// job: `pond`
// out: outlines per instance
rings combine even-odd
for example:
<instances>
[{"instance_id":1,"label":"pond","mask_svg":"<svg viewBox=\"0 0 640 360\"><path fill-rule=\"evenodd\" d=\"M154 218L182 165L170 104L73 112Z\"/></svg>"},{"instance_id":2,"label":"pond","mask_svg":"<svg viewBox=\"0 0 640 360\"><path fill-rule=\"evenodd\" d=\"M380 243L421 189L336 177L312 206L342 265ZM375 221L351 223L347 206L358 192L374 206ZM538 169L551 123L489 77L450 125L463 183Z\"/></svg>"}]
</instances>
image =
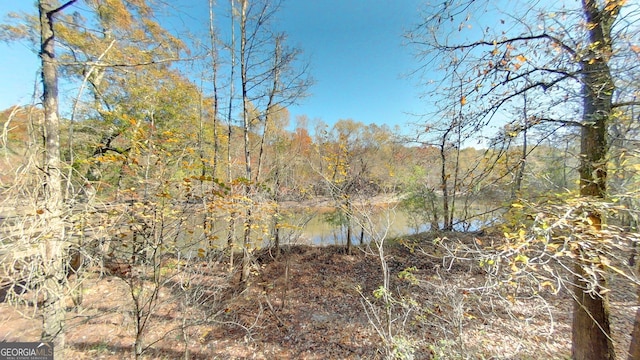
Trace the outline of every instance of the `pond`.
<instances>
[{"instance_id":1,"label":"pond","mask_svg":"<svg viewBox=\"0 0 640 360\"><path fill-rule=\"evenodd\" d=\"M332 210L325 208L305 208L293 207L283 212L283 217L280 222L280 231L279 236L281 245L294 245L298 244L319 246L338 245L346 245L346 226L340 224L340 219L336 219ZM430 230L431 223L416 224L407 213L392 206L390 207L371 207L364 211L357 211L352 222L352 244L369 243L373 240L387 239L404 235L411 235ZM191 249L206 248L210 246L217 248L225 248L229 222L221 219L213 222L213 241L209 243L203 239L202 224L202 214L193 214L184 225L189 231L178 231L178 241ZM491 224L496 215L489 215L464 222L454 219L454 231L477 231ZM268 234L272 231L264 227L252 231L253 243L262 247L269 246L271 240ZM235 222L235 236L237 246L242 247L242 219ZM476 209L476 213L486 213L488 209Z\"/></svg>"},{"instance_id":2,"label":"pond","mask_svg":"<svg viewBox=\"0 0 640 360\"><path fill-rule=\"evenodd\" d=\"M383 235L388 238L414 234L430 230L432 224L421 224L417 226L413 224L409 215L405 212L395 209L380 209L364 219L352 221L352 244L359 244L362 236L362 243L368 243L375 239L380 239ZM298 226L298 230L283 230L284 239L292 243L314 245L318 246L335 245L346 245L346 226L337 225L327 220L326 213L312 212L304 214L298 213L287 220L290 224ZM490 220L480 219L476 219L465 222L454 221L454 231L477 231L490 224Z\"/></svg>"}]
</instances>

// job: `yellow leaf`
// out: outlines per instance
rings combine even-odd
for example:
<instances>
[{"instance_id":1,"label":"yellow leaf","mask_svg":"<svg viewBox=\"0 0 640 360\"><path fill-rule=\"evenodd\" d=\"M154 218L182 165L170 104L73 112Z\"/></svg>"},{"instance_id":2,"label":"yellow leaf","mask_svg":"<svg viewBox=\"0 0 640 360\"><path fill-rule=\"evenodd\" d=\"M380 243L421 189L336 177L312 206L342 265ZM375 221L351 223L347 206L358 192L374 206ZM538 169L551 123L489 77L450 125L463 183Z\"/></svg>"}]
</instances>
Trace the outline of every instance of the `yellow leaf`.
<instances>
[{"instance_id":1,"label":"yellow leaf","mask_svg":"<svg viewBox=\"0 0 640 360\"><path fill-rule=\"evenodd\" d=\"M521 54L522 55L518 55L516 58L516 60L518 60L520 62L526 62L527 60L525 56Z\"/></svg>"},{"instance_id":2,"label":"yellow leaf","mask_svg":"<svg viewBox=\"0 0 640 360\"><path fill-rule=\"evenodd\" d=\"M616 7L622 7L626 2L626 0L614 0L612 1L608 1L606 7L605 5L605 10L609 12L613 11Z\"/></svg>"},{"instance_id":3,"label":"yellow leaf","mask_svg":"<svg viewBox=\"0 0 640 360\"><path fill-rule=\"evenodd\" d=\"M528 257L526 255L522 254L518 254L514 260L514 261L518 262L518 261L526 264L527 262L528 264Z\"/></svg>"},{"instance_id":4,"label":"yellow leaf","mask_svg":"<svg viewBox=\"0 0 640 360\"><path fill-rule=\"evenodd\" d=\"M520 229L518 232L519 239L524 240L526 236L526 231L524 229ZM519 258L522 255L518 255ZM516 260L518 259L517 257ZM523 254L522 256L524 256Z\"/></svg>"}]
</instances>

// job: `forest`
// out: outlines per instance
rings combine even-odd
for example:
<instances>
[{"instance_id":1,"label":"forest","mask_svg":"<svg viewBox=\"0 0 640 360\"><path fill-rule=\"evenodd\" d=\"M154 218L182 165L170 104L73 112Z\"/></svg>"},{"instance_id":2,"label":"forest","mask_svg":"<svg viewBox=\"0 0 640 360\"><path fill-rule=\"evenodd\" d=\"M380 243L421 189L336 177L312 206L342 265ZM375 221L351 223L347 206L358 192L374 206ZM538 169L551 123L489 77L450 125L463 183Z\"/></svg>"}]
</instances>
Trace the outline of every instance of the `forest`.
<instances>
[{"instance_id":1,"label":"forest","mask_svg":"<svg viewBox=\"0 0 640 360\"><path fill-rule=\"evenodd\" d=\"M640 4L623 0L508 2L499 22L485 24L483 17L497 10L487 0L449 0L424 6L419 24L408 24L403 41L414 52L416 86L431 110L403 128L348 118L329 123L303 115L292 117L287 109L313 95L314 76L301 48L293 47L273 21L281 5L277 0L208 1L207 39L172 32L159 15L168 4L152 0L37 0L32 12L11 14L0 20L0 41L31 47L41 66L31 104L17 104L0 111L0 342L52 342L54 359L212 359L640 359L640 263L637 259L640 194ZM315 240L311 224L328 227L327 238Z\"/></svg>"}]
</instances>

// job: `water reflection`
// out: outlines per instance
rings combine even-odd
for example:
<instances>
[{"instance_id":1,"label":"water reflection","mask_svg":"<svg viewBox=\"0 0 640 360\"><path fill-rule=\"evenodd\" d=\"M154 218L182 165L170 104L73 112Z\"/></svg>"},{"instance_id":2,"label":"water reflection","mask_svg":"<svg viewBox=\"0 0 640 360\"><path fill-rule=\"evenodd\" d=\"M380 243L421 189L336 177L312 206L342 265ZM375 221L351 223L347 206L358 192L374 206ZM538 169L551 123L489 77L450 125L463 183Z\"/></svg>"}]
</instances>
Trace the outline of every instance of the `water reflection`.
<instances>
[{"instance_id":1,"label":"water reflection","mask_svg":"<svg viewBox=\"0 0 640 360\"><path fill-rule=\"evenodd\" d=\"M380 239L384 234L388 238L415 234L431 230L431 224L412 225L410 217L405 212L394 210L384 210L372 215L368 218L352 221L352 244L359 244L361 237L364 244L368 243L375 238ZM300 228L298 236L287 236L296 243L320 246L333 245L346 245L346 226L336 226L326 221L323 214L312 214L304 226ZM454 222L454 231L477 231L488 224L487 221L478 220L463 221ZM294 216L287 220L296 223L298 217Z\"/></svg>"},{"instance_id":2,"label":"water reflection","mask_svg":"<svg viewBox=\"0 0 640 360\"><path fill-rule=\"evenodd\" d=\"M341 226L327 220L327 210L314 209L290 209L283 212L283 217L279 223L279 241L281 245L292 245L297 244L321 246L334 245L346 245L346 226ZM352 244L369 243L374 239L389 238L429 231L431 227L430 223L416 224L407 213L397 209L379 208L366 216L360 215L355 217L352 221ZM202 230L203 226L202 215L196 215L189 218L185 226L189 231L176 231L178 235L177 242L195 251L201 248L216 248L221 249L226 247L229 228L229 221L220 219L211 223L208 241ZM265 225L263 228L252 231L252 245L260 247L265 247L273 244L275 238L273 228ZM466 221L454 221L454 231L477 231L489 225L494 218L487 217ZM238 248L242 247L243 222L239 218L235 223L232 239Z\"/></svg>"}]
</instances>

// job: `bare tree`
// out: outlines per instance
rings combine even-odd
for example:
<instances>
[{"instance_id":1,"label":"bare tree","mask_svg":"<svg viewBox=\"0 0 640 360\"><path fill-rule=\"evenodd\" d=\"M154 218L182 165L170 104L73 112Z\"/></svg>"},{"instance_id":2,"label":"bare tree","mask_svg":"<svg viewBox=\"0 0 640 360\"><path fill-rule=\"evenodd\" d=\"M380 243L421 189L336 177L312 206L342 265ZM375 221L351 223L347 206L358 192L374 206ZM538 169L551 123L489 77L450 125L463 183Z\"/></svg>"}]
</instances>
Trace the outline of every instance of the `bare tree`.
<instances>
[{"instance_id":1,"label":"bare tree","mask_svg":"<svg viewBox=\"0 0 640 360\"><path fill-rule=\"evenodd\" d=\"M263 122L263 137L269 129L270 120L276 109L293 103L303 96L310 83L306 78L306 66L296 70L294 65L299 51L286 52L283 42L284 35L274 35L269 23L279 8L279 1L264 0L252 2L245 0L239 0L239 41L240 45L238 53L242 102L242 117L244 160L244 195L248 200L254 191L254 181L258 181L261 161L264 151L260 153L258 161L258 171L254 174L252 154L253 146L251 139L255 130L256 120ZM243 253L241 281L245 281L249 275L251 231L252 227L252 206L245 207L243 233Z\"/></svg>"},{"instance_id":2,"label":"bare tree","mask_svg":"<svg viewBox=\"0 0 640 360\"><path fill-rule=\"evenodd\" d=\"M212 175L215 179L217 175L217 171L219 159L219 153L220 149L218 133L218 117L217 119L219 105L218 84L218 56L216 34L214 24L214 0L209 0L209 20L210 50L212 73L213 97L212 122L213 132L214 149L212 169Z\"/></svg>"},{"instance_id":3,"label":"bare tree","mask_svg":"<svg viewBox=\"0 0 640 360\"><path fill-rule=\"evenodd\" d=\"M247 56L249 52L247 48L247 42L250 35L247 30L248 22L248 0L240 0L241 5L240 16L240 63L241 81L242 103L243 131L245 168L245 184L244 188L245 196L249 196L251 192L251 181L252 177L251 158L251 148L249 139L251 128L250 102L249 95L249 77L248 70L250 65ZM249 247L251 234L252 220L251 206L246 206L243 238L243 246L242 269L240 280L242 282L246 282L249 276L251 256Z\"/></svg>"}]
</instances>

